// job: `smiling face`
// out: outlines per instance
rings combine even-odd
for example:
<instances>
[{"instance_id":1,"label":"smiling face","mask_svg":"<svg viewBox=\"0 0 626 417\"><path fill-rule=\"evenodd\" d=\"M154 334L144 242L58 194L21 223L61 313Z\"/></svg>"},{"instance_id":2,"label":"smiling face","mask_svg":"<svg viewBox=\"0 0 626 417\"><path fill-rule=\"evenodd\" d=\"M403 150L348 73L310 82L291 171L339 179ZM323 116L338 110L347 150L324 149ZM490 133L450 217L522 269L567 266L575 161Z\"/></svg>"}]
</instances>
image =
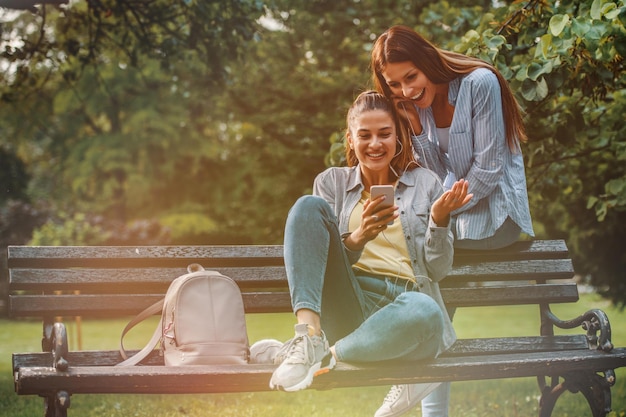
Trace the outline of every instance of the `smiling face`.
<instances>
[{"instance_id":1,"label":"smiling face","mask_svg":"<svg viewBox=\"0 0 626 417\"><path fill-rule=\"evenodd\" d=\"M374 109L361 112L351 120L347 137L350 147L354 152L359 162L361 171L367 182L374 184L387 183L391 163L396 153L397 140L395 123L393 117L389 112L379 109Z\"/></svg>"},{"instance_id":2,"label":"smiling face","mask_svg":"<svg viewBox=\"0 0 626 417\"><path fill-rule=\"evenodd\" d=\"M388 63L382 73L383 78L393 95L392 99L406 99L421 108L427 108L431 106L434 100L436 95L442 92L442 87L430 81L423 72L418 69L412 62L408 61L394 63Z\"/></svg>"}]
</instances>

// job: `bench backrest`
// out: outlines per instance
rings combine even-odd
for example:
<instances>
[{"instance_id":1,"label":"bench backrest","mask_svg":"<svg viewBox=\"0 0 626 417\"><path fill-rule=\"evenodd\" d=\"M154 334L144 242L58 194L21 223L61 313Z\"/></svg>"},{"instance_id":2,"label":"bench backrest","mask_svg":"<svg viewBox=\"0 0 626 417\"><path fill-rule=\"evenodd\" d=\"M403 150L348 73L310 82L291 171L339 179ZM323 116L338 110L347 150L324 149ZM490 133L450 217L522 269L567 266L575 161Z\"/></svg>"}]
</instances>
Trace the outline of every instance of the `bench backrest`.
<instances>
[{"instance_id":1,"label":"bench backrest","mask_svg":"<svg viewBox=\"0 0 626 417\"><path fill-rule=\"evenodd\" d=\"M34 317L69 316L108 317L134 315L163 296L172 280L185 272L188 264L199 263L207 269L215 269L236 280L243 292L247 312L291 312L281 245L247 245L243 246L149 246L127 247L49 247L9 246L8 251L9 287L9 317ZM448 306L455 307L558 303L578 301L578 292L573 277L573 267L564 242L559 240L517 242L509 248L490 252L474 251L456 251L453 270L441 284L443 296Z\"/></svg>"}]
</instances>

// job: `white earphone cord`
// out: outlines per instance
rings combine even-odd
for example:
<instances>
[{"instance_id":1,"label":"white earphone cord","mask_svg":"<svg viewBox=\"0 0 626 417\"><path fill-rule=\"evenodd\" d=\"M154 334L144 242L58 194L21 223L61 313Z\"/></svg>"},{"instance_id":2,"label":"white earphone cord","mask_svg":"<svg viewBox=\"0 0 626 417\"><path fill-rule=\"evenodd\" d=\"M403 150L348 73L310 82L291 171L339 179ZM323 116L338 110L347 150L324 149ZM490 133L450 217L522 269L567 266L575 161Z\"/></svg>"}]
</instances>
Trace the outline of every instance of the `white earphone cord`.
<instances>
[{"instance_id":1,"label":"white earphone cord","mask_svg":"<svg viewBox=\"0 0 626 417\"><path fill-rule=\"evenodd\" d=\"M413 136L417 136L409 120L408 113L404 104L405 103L400 103L405 114L405 116L409 126L409 135ZM425 168L429 169L427 158L425 156L425 151L423 147L419 141L416 141L420 147L421 151L424 156L424 158ZM406 172L411 163L409 163L405 169ZM410 161L413 162L415 161Z\"/></svg>"}]
</instances>

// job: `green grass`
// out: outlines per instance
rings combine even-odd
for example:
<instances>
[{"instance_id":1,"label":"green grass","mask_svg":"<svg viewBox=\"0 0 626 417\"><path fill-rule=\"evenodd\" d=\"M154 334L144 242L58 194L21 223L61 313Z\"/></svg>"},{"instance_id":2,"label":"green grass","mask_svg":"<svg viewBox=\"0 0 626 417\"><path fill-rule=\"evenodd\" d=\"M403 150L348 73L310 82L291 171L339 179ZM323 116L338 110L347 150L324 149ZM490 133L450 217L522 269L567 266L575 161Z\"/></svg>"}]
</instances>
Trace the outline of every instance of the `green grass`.
<instances>
[{"instance_id":1,"label":"green grass","mask_svg":"<svg viewBox=\"0 0 626 417\"><path fill-rule=\"evenodd\" d=\"M329 416L356 417L373 415L388 390L387 386L321 391L308 390L295 393L270 392L237 394L175 395L78 395L72 397L70 416L79 417L138 417L203 416L238 417L253 416L274 417L297 416ZM461 417L528 417L537 415L538 389L534 377L486 381L458 382L453 384L450 415ZM0 337L3 342L0 346L0 416L26 417L43 415L42 399L34 396L17 396L14 392L11 371L11 352L38 351L40 342L41 328L40 322L0 320ZM459 337L475 337L521 335L537 335L539 323L537 309L529 306L459 309L454 320ZM591 308L603 308L611 320L614 344L621 347L626 346L626 312L617 310L595 295L583 295L579 303L557 306L553 310L561 319L571 319ZM81 326L83 349L116 349L125 320L83 321ZM291 337L293 320L291 314L269 314L248 316L248 328L251 342L268 337L284 340ZM553 417L574 417L589 416L590 412L582 395L566 393L559 399ZM626 417L626 368L617 370L617 383L613 388L613 417ZM153 330L154 321L133 331L128 338L127 348L140 348ZM76 324L68 322L68 331L71 336L77 335ZM419 407L407 416L421 416ZM565 333L582 333L579 328ZM74 349L78 341L70 339Z\"/></svg>"}]
</instances>

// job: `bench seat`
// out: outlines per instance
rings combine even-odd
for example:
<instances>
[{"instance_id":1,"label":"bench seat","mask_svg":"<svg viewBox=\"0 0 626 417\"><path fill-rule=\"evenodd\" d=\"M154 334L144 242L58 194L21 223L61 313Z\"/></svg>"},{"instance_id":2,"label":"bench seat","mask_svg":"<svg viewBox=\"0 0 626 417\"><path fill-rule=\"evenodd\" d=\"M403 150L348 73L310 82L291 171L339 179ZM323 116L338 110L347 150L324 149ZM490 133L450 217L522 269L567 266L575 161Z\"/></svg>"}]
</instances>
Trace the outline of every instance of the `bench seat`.
<instances>
[{"instance_id":1,"label":"bench seat","mask_svg":"<svg viewBox=\"0 0 626 417\"><path fill-rule=\"evenodd\" d=\"M585 376L624 365L626 358L626 349L620 348L608 355L598 351L576 350L521 353L503 353L488 355L481 354L454 356L443 356L432 362L398 363L354 364L340 363L329 373L316 377L311 388L318 389L425 382L462 381L580 373ZM96 393L133 393L154 394L177 393L213 393L269 391L268 382L275 367L271 365L221 365L181 367L154 365L127 367L73 365L66 371L60 372L49 366L22 367L18 372L16 389L19 394L29 395L55 391L55 387L62 387L73 394Z\"/></svg>"}]
</instances>

